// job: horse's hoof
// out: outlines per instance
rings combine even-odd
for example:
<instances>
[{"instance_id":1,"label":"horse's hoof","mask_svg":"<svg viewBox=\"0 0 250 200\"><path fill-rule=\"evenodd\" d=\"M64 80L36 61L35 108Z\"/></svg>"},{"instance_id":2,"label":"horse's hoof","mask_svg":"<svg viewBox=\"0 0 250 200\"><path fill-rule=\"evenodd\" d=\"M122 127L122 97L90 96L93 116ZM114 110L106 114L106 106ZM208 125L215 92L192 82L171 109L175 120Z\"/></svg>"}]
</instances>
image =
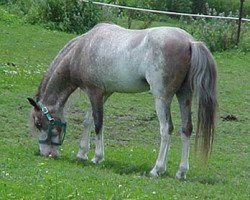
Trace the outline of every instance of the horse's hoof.
<instances>
[{"instance_id":1,"label":"horse's hoof","mask_svg":"<svg viewBox=\"0 0 250 200\"><path fill-rule=\"evenodd\" d=\"M104 158L102 158L94 157L91 161L93 162L91 163L98 164L104 161Z\"/></svg>"},{"instance_id":2,"label":"horse's hoof","mask_svg":"<svg viewBox=\"0 0 250 200\"><path fill-rule=\"evenodd\" d=\"M84 155L79 153L77 155L77 160L81 160L85 161L88 160L88 157L85 153Z\"/></svg>"},{"instance_id":3,"label":"horse's hoof","mask_svg":"<svg viewBox=\"0 0 250 200\"><path fill-rule=\"evenodd\" d=\"M179 171L177 172L175 177L177 178L175 179L181 180L185 180L186 179L186 175L185 172L181 172Z\"/></svg>"},{"instance_id":4,"label":"horse's hoof","mask_svg":"<svg viewBox=\"0 0 250 200\"><path fill-rule=\"evenodd\" d=\"M150 177L159 177L160 174L154 169L152 169L149 174Z\"/></svg>"},{"instance_id":5,"label":"horse's hoof","mask_svg":"<svg viewBox=\"0 0 250 200\"><path fill-rule=\"evenodd\" d=\"M152 177L158 177L166 172L166 167L162 167L156 166L150 171L149 175Z\"/></svg>"}]
</instances>

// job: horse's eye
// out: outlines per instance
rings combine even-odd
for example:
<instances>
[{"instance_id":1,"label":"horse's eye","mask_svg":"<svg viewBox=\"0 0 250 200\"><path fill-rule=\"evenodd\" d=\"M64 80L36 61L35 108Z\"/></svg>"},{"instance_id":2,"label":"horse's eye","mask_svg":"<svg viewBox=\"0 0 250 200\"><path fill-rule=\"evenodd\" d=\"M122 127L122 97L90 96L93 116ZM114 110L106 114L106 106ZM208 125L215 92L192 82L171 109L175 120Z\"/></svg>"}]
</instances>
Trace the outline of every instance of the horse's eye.
<instances>
[{"instance_id":1,"label":"horse's eye","mask_svg":"<svg viewBox=\"0 0 250 200\"><path fill-rule=\"evenodd\" d=\"M35 123L36 128L40 130L42 127L43 126L39 123Z\"/></svg>"},{"instance_id":2,"label":"horse's eye","mask_svg":"<svg viewBox=\"0 0 250 200\"><path fill-rule=\"evenodd\" d=\"M34 122L37 129L40 130L41 130L42 126L42 124L37 120L39 119L35 119L35 122Z\"/></svg>"}]
</instances>

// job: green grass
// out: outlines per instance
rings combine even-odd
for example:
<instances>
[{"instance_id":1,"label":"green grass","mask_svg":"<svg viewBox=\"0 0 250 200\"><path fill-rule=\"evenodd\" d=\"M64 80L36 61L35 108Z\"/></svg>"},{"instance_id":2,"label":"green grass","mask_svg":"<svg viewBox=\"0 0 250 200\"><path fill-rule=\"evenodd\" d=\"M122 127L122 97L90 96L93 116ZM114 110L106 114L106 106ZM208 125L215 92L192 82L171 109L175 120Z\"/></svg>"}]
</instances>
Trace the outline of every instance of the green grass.
<instances>
[{"instance_id":1,"label":"green grass","mask_svg":"<svg viewBox=\"0 0 250 200\"><path fill-rule=\"evenodd\" d=\"M80 162L75 158L82 129L82 117L89 104L85 95L78 91L70 98L67 107L68 130L64 144L61 148L62 156L58 159L52 159L39 156L36 137L31 135L27 124L30 108L26 98L34 95L45 70L53 58L63 45L76 35L47 30L37 26L32 26L25 24L17 18L6 13L0 8L0 131L0 199L120 199L249 199L250 161L249 147L250 115L250 89L249 85L250 69L250 53L245 54L235 51L214 54L218 65L218 87L220 108L213 153L207 168L201 165L194 157L193 150L191 150L190 161L190 170L187 175L187 181L178 181L173 177L179 166L181 146L178 131L180 122L176 99L173 103L173 118L175 126L168 163L168 172L161 177L154 179L147 176L156 159L159 147L159 141L158 124L154 109L153 97L148 93L136 94L116 94L109 99L105 108L105 135L106 161L99 165L93 165L90 161ZM237 116L237 121L223 122L221 118L230 114ZM94 150L93 133L89 158L93 156ZM193 145L193 136L190 141Z\"/></svg>"}]
</instances>

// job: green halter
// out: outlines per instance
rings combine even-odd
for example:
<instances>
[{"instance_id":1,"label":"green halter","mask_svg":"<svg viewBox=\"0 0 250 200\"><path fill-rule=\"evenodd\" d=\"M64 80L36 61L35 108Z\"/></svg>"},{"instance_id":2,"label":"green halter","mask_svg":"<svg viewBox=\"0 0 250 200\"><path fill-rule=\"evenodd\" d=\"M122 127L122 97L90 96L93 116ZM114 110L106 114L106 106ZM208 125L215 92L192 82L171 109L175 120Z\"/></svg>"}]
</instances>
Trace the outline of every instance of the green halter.
<instances>
[{"instance_id":1,"label":"green halter","mask_svg":"<svg viewBox=\"0 0 250 200\"><path fill-rule=\"evenodd\" d=\"M62 145L66 134L66 123L61 121L62 120L55 120L49 112L46 106L45 107L42 103L38 102L37 104L38 104L41 110L41 111L48 120L49 122L48 131L47 129L47 134L44 139L39 139L39 143L44 144L61 145ZM53 128L54 130L56 125L57 126L61 127L61 133L59 135L55 135L53 132ZM52 139L53 136L59 136L59 142L53 142Z\"/></svg>"}]
</instances>

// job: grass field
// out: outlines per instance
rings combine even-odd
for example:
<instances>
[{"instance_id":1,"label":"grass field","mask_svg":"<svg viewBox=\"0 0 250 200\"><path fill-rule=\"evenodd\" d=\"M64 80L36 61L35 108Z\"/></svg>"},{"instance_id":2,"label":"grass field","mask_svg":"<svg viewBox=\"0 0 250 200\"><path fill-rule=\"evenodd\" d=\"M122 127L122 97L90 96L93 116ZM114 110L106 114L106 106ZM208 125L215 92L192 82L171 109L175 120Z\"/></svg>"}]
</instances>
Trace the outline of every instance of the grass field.
<instances>
[{"instance_id":1,"label":"grass field","mask_svg":"<svg viewBox=\"0 0 250 200\"><path fill-rule=\"evenodd\" d=\"M178 181L174 177L179 165L181 148L179 133L179 111L175 100L172 106L173 119L175 126L168 163L168 172L158 179L148 177L148 173L153 166L156 159L159 147L159 129L152 96L148 93L136 94L116 94L109 99L105 108L105 137L106 159L101 165L94 165L90 161L80 162L75 159L82 130L82 121L83 115L89 104L84 94L78 91L70 98L66 109L68 124L68 130L64 144L61 148L61 157L57 159L46 158L38 155L38 146L36 137L31 136L27 121L31 107L25 98L34 96L45 69L62 46L75 35L46 30L38 26L32 26L25 24L17 18L6 13L0 7L0 166L0 199L140 199L223 199L227 200L244 199L250 199L250 154L249 150L250 132L250 53L245 54L235 51L215 53L215 58L218 64L218 86L220 107L213 152L207 167L202 166L194 156L192 147L190 158L190 170L185 181ZM90 156L93 156L94 150L92 133ZM230 115L233 121L223 121L222 118L230 120ZM193 136L190 141L193 145Z\"/></svg>"}]
</instances>

